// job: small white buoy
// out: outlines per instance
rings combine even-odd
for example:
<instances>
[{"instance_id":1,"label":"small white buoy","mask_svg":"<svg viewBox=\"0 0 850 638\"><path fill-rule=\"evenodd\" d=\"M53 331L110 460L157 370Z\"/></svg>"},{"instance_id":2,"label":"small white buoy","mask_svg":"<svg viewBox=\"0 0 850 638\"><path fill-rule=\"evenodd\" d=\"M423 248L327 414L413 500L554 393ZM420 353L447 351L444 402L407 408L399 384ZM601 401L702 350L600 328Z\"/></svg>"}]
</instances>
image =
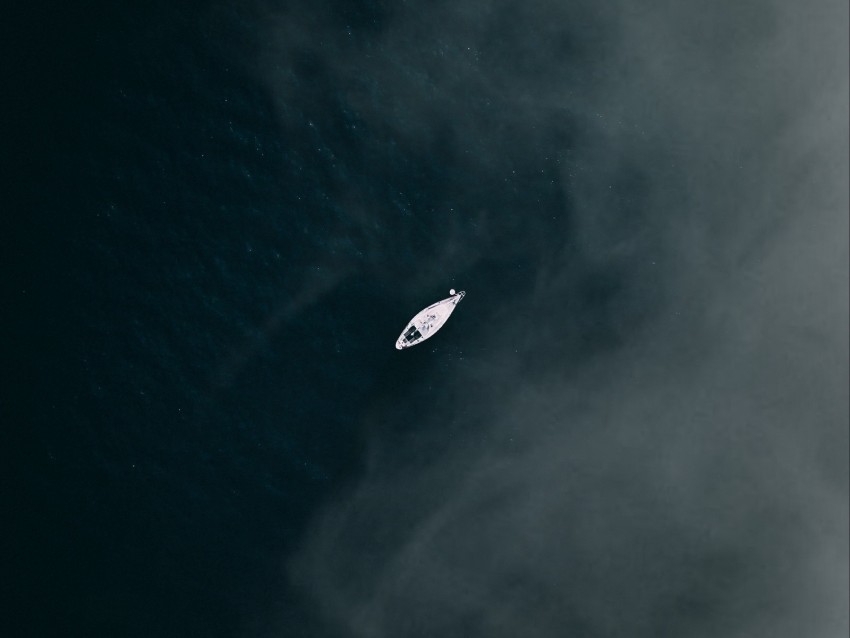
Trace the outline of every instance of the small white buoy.
<instances>
[{"instance_id":1,"label":"small white buoy","mask_svg":"<svg viewBox=\"0 0 850 638\"><path fill-rule=\"evenodd\" d=\"M455 295L456 293L455 289L451 288L453 289L450 289L450 295Z\"/></svg>"}]
</instances>

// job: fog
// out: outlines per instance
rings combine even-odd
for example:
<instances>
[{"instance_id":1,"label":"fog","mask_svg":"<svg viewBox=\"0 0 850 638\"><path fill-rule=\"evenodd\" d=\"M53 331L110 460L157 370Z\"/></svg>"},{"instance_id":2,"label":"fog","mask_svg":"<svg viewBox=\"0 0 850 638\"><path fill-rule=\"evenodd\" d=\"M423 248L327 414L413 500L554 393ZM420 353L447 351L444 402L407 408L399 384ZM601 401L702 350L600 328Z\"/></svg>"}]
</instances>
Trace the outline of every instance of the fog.
<instances>
[{"instance_id":1,"label":"fog","mask_svg":"<svg viewBox=\"0 0 850 638\"><path fill-rule=\"evenodd\" d=\"M423 6L405 2L356 24L332 9L271 10L262 67L285 127L309 110L312 92L331 86L367 126L410 148L431 149L450 139L452 172L466 173L469 186L452 200L475 205L476 180L504 180L525 166L544 166L554 197L540 204L538 183L518 178L516 196L502 211L482 202L444 230L441 252L415 282L443 276L442 268L471 271L498 252L525 257L531 284L504 302L495 296L466 343L468 352L434 378L427 410L410 427L418 436L399 436L407 394L381 397L360 419L369 437L365 473L321 509L285 567L287 581L331 634L351 636L666 636L833 637L848 633L848 169L848 8L845 2L726 2L576 3L463 0ZM350 234L367 248L376 272L388 262L367 229L387 211L349 184ZM601 275L614 279L618 293L602 305L583 292ZM305 86L289 70L307 57L321 72L320 88ZM469 295L457 314L469 311L484 282L457 282ZM605 324L605 345L589 346L588 322Z\"/></svg>"}]
</instances>

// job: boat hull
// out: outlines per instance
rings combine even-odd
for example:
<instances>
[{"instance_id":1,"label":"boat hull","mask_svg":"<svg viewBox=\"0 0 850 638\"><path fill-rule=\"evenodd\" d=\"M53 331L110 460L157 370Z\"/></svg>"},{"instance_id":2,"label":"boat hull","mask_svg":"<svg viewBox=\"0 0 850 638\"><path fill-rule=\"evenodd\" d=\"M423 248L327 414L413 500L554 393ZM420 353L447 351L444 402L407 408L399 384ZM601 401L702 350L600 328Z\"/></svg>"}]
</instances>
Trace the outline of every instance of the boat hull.
<instances>
[{"instance_id":1,"label":"boat hull","mask_svg":"<svg viewBox=\"0 0 850 638\"><path fill-rule=\"evenodd\" d=\"M463 290L447 298L430 305L415 315L408 323L396 342L396 349L402 350L418 344L430 338L443 326L458 304L466 294Z\"/></svg>"}]
</instances>

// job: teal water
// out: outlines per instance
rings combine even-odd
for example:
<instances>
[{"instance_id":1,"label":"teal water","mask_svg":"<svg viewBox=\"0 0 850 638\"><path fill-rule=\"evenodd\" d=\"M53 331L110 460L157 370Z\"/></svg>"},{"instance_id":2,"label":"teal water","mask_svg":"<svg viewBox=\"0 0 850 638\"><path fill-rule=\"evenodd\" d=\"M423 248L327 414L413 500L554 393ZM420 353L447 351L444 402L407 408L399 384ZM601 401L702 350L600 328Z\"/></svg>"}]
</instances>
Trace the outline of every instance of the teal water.
<instances>
[{"instance_id":1,"label":"teal water","mask_svg":"<svg viewBox=\"0 0 850 638\"><path fill-rule=\"evenodd\" d=\"M5 635L232 636L251 631L254 617L283 617L295 635L323 635L312 610L287 586L283 567L314 514L363 470L369 434L366 417L375 405L394 404L396 436L409 435L419 413L458 407L433 405L424 379L440 380L441 373L490 351L488 326L519 315L527 329L565 335L526 361L526 374L618 344L652 305L653 289L631 286L639 278L628 261L592 267L573 237L573 218L563 194L562 171L574 135L567 123L516 145L516 132L498 129L502 105L484 95L458 94L459 108L479 120L485 133L471 148L438 118L400 132L363 112L363 102L350 102L351 89L306 48L270 75L260 62L272 47L261 11L220 5L179 8L159 2L137 12L94 9L89 22L78 16L56 16L40 42L57 45L36 60L48 86L33 90L35 132L22 145L34 163L23 186L39 212L20 223L22 276L11 292L23 311L10 352L17 368L7 409L27 424L14 465L23 481L15 493L17 548L3 593L18 608ZM413 313L445 295L450 287L467 290L467 299L438 337L421 348L398 354L392 344ZM378 40L385 9L355 4L341 9L331 29L341 39L351 32L363 48ZM538 277L555 256L576 268L563 295L526 306ZM624 201L639 201L642 175L637 167L623 167L615 184ZM358 75L359 91L393 92L376 79ZM288 98L276 99L274 78L286 77ZM626 228L641 211L637 205L621 214Z\"/></svg>"}]
</instances>

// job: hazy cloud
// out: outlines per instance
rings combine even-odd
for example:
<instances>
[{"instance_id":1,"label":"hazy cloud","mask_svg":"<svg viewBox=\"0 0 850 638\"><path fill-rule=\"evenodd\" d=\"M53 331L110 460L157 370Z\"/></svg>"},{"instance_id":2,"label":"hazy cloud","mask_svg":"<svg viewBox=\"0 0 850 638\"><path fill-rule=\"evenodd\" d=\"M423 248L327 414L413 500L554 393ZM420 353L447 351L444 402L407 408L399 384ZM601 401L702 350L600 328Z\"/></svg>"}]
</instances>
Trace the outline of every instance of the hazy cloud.
<instances>
[{"instance_id":1,"label":"hazy cloud","mask_svg":"<svg viewBox=\"0 0 850 638\"><path fill-rule=\"evenodd\" d=\"M285 122L308 91L290 70L307 62L319 70L363 122L403 143L427 147L448 134L456 167L469 167L470 178L513 170L512 163L555 148L557 188L570 226L555 238L531 201L518 215L515 251L530 254L535 286L516 295L529 311L497 306L471 344L487 343L434 382L433 410L418 417L415 438L394 435L400 412L393 404L376 406L365 419L374 425L367 471L360 482L323 510L288 566L292 586L312 601L321 620L344 636L842 636L848 632L848 168L848 59L846 3L658 3L602 9L591 3L475 2L400 5L352 27L351 40L337 40L348 28L339 13L300 10L276 15L267 66ZM591 311L622 338L617 346L587 352L572 342L590 308L584 289L600 272L623 290ZM507 217L478 212L485 240L463 242L464 226L454 227L455 243L473 243L472 263L501 247L498 227ZM358 227L367 229L372 219L360 212Z\"/></svg>"}]
</instances>

